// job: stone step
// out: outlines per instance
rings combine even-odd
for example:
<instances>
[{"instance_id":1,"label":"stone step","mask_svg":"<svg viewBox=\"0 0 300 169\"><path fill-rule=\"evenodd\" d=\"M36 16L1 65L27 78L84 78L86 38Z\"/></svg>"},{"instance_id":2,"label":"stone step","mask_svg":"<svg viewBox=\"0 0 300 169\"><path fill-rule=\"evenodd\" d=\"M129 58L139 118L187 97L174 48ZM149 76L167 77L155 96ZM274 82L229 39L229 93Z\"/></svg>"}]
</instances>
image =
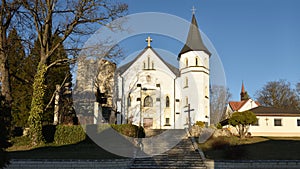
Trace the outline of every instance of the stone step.
<instances>
[{"instance_id":1,"label":"stone step","mask_svg":"<svg viewBox=\"0 0 300 169\"><path fill-rule=\"evenodd\" d=\"M190 139L191 138L187 138L180 141L176 146L162 154L153 156L153 157L142 158L138 158L134 159L133 163L131 166L132 169L139 169L162 168L162 169L166 168L170 168L197 169L205 169L206 167L198 152L196 152L194 148Z\"/></svg>"}]
</instances>

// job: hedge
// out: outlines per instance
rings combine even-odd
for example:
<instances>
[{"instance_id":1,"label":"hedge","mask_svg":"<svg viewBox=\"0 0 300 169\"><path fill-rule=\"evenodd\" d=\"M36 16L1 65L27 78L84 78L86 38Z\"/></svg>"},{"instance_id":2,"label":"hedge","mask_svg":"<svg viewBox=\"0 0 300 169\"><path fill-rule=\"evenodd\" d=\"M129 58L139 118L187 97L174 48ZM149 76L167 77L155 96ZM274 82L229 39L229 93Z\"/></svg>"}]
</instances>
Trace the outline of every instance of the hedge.
<instances>
[{"instance_id":1,"label":"hedge","mask_svg":"<svg viewBox=\"0 0 300 169\"><path fill-rule=\"evenodd\" d=\"M82 141L86 139L86 134L82 127L79 125L57 125L56 128L56 130L54 138L54 143L61 145L62 144L73 144Z\"/></svg>"},{"instance_id":2,"label":"hedge","mask_svg":"<svg viewBox=\"0 0 300 169\"><path fill-rule=\"evenodd\" d=\"M145 137L145 132L143 128L144 127L139 127L135 125L129 124L121 124L119 125L113 124L110 126L118 132L129 137L138 137L142 138Z\"/></svg>"}]
</instances>

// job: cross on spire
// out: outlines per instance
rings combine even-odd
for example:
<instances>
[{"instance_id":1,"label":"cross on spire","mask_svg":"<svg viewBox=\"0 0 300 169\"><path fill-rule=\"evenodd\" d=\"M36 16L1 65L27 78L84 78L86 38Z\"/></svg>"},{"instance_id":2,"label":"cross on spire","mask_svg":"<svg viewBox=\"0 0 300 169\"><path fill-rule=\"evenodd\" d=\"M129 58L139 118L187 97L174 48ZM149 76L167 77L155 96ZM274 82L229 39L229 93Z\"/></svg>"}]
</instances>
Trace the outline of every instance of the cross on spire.
<instances>
[{"instance_id":1,"label":"cross on spire","mask_svg":"<svg viewBox=\"0 0 300 169\"><path fill-rule=\"evenodd\" d=\"M196 8L193 6L191 10L193 15L194 13L195 15Z\"/></svg>"},{"instance_id":2,"label":"cross on spire","mask_svg":"<svg viewBox=\"0 0 300 169\"><path fill-rule=\"evenodd\" d=\"M153 41L152 40L149 35L148 38L146 40L147 44L148 42L148 47L151 47L151 44L149 44Z\"/></svg>"}]
</instances>

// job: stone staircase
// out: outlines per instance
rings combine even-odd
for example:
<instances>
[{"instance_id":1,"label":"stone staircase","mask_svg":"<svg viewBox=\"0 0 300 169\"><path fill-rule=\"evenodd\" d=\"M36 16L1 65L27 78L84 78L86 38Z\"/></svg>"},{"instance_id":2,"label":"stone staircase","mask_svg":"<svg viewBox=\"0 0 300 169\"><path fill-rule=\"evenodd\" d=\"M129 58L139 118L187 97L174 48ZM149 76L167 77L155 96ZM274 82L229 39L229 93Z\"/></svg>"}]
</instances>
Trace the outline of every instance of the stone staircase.
<instances>
[{"instance_id":1,"label":"stone staircase","mask_svg":"<svg viewBox=\"0 0 300 169\"><path fill-rule=\"evenodd\" d=\"M206 167L199 153L195 149L191 140L191 138L187 138L182 139L176 146L166 152L162 154L144 158L135 158L130 168L133 169L173 169L177 168L184 169L206 169Z\"/></svg>"}]
</instances>

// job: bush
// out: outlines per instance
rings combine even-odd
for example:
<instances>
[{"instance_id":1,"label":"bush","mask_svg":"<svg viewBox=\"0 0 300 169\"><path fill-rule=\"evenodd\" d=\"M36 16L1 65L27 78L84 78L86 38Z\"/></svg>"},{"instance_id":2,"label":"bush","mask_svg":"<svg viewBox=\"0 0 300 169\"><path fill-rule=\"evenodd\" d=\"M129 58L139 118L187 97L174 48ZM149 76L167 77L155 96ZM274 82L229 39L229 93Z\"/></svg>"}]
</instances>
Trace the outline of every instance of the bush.
<instances>
[{"instance_id":1,"label":"bush","mask_svg":"<svg viewBox=\"0 0 300 169\"><path fill-rule=\"evenodd\" d=\"M205 127L205 122L200 121L196 121L195 125L196 125L202 128Z\"/></svg>"},{"instance_id":2,"label":"bush","mask_svg":"<svg viewBox=\"0 0 300 169\"><path fill-rule=\"evenodd\" d=\"M118 132L129 137L135 137L144 138L145 136L145 132L143 127L139 127L135 125L129 124L121 124L119 125L113 124L110 126Z\"/></svg>"},{"instance_id":3,"label":"bush","mask_svg":"<svg viewBox=\"0 0 300 169\"><path fill-rule=\"evenodd\" d=\"M56 130L54 138L54 143L59 144L73 144L82 141L86 139L86 135L84 130L83 129L80 125L70 125L72 126L66 125L57 125L56 128Z\"/></svg>"},{"instance_id":4,"label":"bush","mask_svg":"<svg viewBox=\"0 0 300 169\"><path fill-rule=\"evenodd\" d=\"M217 129L222 129L224 127L220 124L222 123L217 123L216 126Z\"/></svg>"}]
</instances>

